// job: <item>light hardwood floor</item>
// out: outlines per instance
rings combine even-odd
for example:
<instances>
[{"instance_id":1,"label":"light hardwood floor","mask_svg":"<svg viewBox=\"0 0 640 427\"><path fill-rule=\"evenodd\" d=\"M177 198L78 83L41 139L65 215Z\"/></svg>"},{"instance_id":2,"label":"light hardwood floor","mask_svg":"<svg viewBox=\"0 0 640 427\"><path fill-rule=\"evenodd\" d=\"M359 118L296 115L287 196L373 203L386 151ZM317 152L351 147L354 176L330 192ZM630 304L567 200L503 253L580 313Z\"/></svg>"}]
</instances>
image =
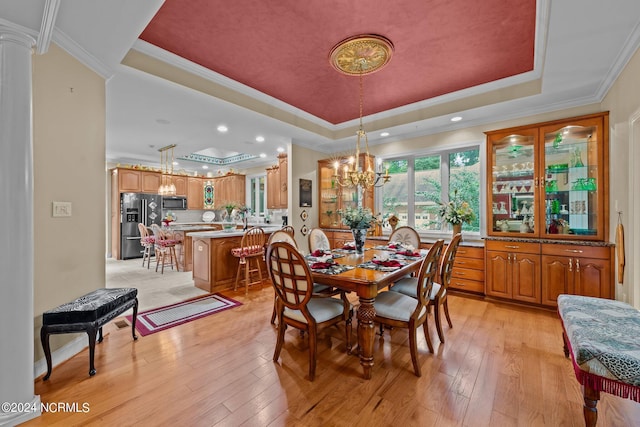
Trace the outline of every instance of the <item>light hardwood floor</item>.
<instances>
[{"instance_id":1,"label":"light hardwood floor","mask_svg":"<svg viewBox=\"0 0 640 427\"><path fill-rule=\"evenodd\" d=\"M559 320L554 312L489 302L474 298L452 295L449 301L454 328L445 327L446 344L439 344L432 318L429 325L436 353L428 354L423 336L418 335L422 378L415 377L412 369L406 330L385 331L383 340L376 339L373 379L364 381L357 356L345 354L344 328L328 328L319 338L316 380L310 383L306 378L308 367L307 341L296 330L288 330L281 358L276 365L272 360L277 331L269 322L272 308L273 291L265 281L264 286L251 289L246 299L243 292L227 292L223 294L243 302L242 306L132 341L129 328L118 329L114 321L105 327L106 337L96 348L96 376L88 377L88 354L86 350L54 369L47 383L36 379L35 390L44 402L89 403L87 413L45 413L25 426L60 425L156 426L160 425L225 426L583 426L581 392L573 374L570 361L564 357ZM640 404L603 393L598 405L600 426L640 426Z\"/></svg>"}]
</instances>

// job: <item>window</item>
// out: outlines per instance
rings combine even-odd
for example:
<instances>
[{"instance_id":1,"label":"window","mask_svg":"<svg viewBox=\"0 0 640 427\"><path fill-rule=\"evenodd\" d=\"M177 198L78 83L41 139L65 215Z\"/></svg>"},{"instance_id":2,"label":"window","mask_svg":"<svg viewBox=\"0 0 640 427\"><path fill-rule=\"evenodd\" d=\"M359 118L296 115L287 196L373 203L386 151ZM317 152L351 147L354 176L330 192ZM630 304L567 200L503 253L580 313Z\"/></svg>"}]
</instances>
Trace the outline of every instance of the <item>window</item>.
<instances>
[{"instance_id":1,"label":"window","mask_svg":"<svg viewBox=\"0 0 640 427\"><path fill-rule=\"evenodd\" d=\"M254 215L259 216L265 216L266 212L266 198L265 187L266 175L260 175L249 178L248 183L247 199L247 204L251 209Z\"/></svg>"},{"instance_id":2,"label":"window","mask_svg":"<svg viewBox=\"0 0 640 427\"><path fill-rule=\"evenodd\" d=\"M436 232L448 230L448 224L442 224L439 214L440 203L448 201L450 196L456 191L461 199L468 202L476 215L475 220L469 224L463 224L463 231L479 232L480 228L480 175L479 146L424 155L413 155L385 161L391 180L381 188L382 212L384 219L393 214L399 219L398 226L410 225L420 232ZM384 225L390 230L389 225Z\"/></svg>"}]
</instances>

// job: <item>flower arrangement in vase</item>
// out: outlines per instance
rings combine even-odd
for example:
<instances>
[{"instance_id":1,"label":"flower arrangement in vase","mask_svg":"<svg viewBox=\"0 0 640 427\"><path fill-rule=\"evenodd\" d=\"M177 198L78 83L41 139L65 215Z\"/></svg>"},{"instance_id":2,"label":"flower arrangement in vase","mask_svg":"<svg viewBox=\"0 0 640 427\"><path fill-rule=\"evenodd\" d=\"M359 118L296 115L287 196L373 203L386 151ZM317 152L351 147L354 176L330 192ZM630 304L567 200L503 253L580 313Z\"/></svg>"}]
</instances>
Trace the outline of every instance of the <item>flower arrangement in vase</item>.
<instances>
[{"instance_id":1,"label":"flower arrangement in vase","mask_svg":"<svg viewBox=\"0 0 640 427\"><path fill-rule=\"evenodd\" d=\"M451 200L447 203L441 203L439 213L442 220L452 226L454 232L460 232L463 223L471 223L475 218L475 214L468 203L468 202L461 200L456 189Z\"/></svg>"},{"instance_id":2,"label":"flower arrangement in vase","mask_svg":"<svg viewBox=\"0 0 640 427\"><path fill-rule=\"evenodd\" d=\"M364 254L364 244L366 237L367 231L375 220L372 211L368 208L357 207L355 208L349 208L342 210L338 210L337 212L341 217L343 224L347 226L351 229L354 238L356 254Z\"/></svg>"}]
</instances>

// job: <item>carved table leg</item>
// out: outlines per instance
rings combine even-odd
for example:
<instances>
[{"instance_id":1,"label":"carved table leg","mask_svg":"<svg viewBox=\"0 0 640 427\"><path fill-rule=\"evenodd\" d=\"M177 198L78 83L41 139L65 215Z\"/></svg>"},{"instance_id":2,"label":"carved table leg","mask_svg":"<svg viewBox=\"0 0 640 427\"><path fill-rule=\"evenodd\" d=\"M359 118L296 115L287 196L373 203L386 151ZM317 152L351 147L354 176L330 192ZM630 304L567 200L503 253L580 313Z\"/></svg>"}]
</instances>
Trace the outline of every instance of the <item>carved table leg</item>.
<instances>
[{"instance_id":1,"label":"carved table leg","mask_svg":"<svg viewBox=\"0 0 640 427\"><path fill-rule=\"evenodd\" d=\"M600 392L592 388L587 386L583 386L584 404L583 410L585 423L585 427L595 427L597 422L597 410L596 406L598 401L600 398Z\"/></svg>"},{"instance_id":2,"label":"carved table leg","mask_svg":"<svg viewBox=\"0 0 640 427\"><path fill-rule=\"evenodd\" d=\"M364 379L371 379L371 370L374 364L373 357L373 352L375 332L374 324L373 320L375 319L374 299L359 297L360 305L357 312L358 324L358 342L360 354L360 362L364 371Z\"/></svg>"},{"instance_id":3,"label":"carved table leg","mask_svg":"<svg viewBox=\"0 0 640 427\"><path fill-rule=\"evenodd\" d=\"M565 357L569 358L569 349L567 343L567 337L565 333L563 331L563 341L564 351Z\"/></svg>"}]
</instances>

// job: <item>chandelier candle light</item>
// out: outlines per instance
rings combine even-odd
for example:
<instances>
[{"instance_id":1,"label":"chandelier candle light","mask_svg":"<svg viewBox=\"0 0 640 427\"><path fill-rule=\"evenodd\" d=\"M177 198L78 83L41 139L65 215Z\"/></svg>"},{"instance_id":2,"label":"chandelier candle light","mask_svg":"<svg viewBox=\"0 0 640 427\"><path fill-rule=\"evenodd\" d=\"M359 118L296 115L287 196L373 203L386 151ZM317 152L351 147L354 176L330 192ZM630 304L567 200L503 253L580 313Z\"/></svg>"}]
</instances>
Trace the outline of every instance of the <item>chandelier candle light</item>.
<instances>
[{"instance_id":1,"label":"chandelier candle light","mask_svg":"<svg viewBox=\"0 0 640 427\"><path fill-rule=\"evenodd\" d=\"M172 180L173 172L174 149L177 145L173 144L159 149L161 156L161 184L158 190L158 194L164 196L176 196L176 189L175 185ZM171 163L169 167L169 150L171 150Z\"/></svg>"},{"instance_id":2,"label":"chandelier candle light","mask_svg":"<svg viewBox=\"0 0 640 427\"><path fill-rule=\"evenodd\" d=\"M334 174L333 178L340 186L353 187L359 186L365 189L383 185L389 181L390 177L387 169L384 175L380 172L374 171L369 151L367 135L363 128L363 74L370 74L379 70L389 62L393 51L393 44L387 39L378 35L359 35L342 41L331 50L330 61L333 67L341 73L351 76L359 75L359 128L357 132L357 138L355 156L349 158L348 164L344 165L343 174L340 174L339 162L334 162ZM359 166L360 150L363 139L366 157L363 167Z\"/></svg>"}]
</instances>

